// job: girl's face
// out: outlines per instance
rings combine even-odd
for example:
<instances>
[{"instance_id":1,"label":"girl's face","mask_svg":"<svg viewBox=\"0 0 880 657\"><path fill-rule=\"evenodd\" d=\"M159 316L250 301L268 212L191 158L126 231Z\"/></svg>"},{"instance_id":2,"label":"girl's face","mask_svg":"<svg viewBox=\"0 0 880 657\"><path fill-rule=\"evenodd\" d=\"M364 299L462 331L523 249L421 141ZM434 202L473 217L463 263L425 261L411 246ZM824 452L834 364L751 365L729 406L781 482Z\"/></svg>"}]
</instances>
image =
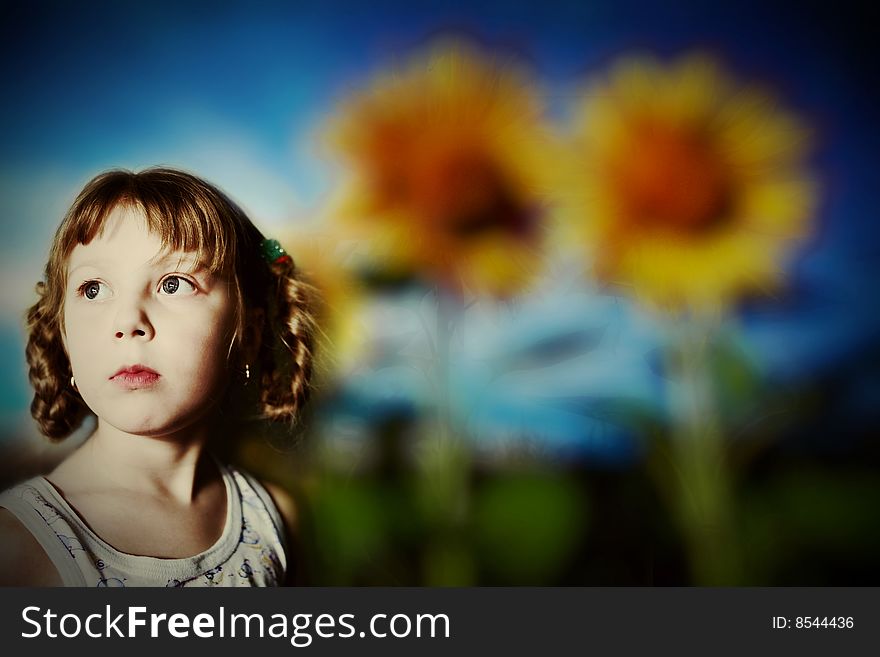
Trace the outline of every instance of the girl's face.
<instances>
[{"instance_id":1,"label":"girl's face","mask_svg":"<svg viewBox=\"0 0 880 657\"><path fill-rule=\"evenodd\" d=\"M107 218L103 232L88 244L75 246L68 262L68 284L64 294L65 342L78 389L87 405L102 421L124 432L157 437L192 426L219 400L227 379L227 361L235 324L235 308L228 281L205 271L192 253L164 251L160 238L149 232L141 210L118 206Z\"/></svg>"}]
</instances>

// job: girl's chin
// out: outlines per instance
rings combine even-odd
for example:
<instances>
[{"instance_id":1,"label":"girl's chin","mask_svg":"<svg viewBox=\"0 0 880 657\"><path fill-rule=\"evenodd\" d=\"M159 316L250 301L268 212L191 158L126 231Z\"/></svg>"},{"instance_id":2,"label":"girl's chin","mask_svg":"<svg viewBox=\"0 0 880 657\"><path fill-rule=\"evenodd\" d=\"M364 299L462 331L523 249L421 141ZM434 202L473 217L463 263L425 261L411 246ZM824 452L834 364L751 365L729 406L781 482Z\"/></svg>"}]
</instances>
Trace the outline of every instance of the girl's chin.
<instances>
[{"instance_id":1,"label":"girl's chin","mask_svg":"<svg viewBox=\"0 0 880 657\"><path fill-rule=\"evenodd\" d=\"M202 422L196 417L153 418L146 420L142 417L121 417L117 415L109 415L104 417L99 416L99 425L104 424L109 426L118 431L126 434L148 438L185 437L184 434L196 432L202 428Z\"/></svg>"}]
</instances>

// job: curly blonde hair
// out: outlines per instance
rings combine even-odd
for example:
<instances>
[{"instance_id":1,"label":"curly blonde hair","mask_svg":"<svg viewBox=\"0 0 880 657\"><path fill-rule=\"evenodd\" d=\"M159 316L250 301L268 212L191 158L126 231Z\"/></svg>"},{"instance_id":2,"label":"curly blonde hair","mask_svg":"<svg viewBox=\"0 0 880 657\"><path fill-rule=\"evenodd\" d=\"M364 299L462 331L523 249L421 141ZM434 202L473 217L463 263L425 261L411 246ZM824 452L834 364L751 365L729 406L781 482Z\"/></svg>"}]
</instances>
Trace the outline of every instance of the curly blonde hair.
<instances>
[{"instance_id":1,"label":"curly blonde hair","mask_svg":"<svg viewBox=\"0 0 880 657\"><path fill-rule=\"evenodd\" d=\"M260 382L259 403L262 416L270 420L294 423L309 397L316 329L313 311L316 295L290 257L268 263L262 256L264 237L240 208L216 187L189 173L168 168L151 168L138 173L117 169L100 174L85 185L56 232L45 271L45 280L37 284L38 301L27 312L28 341L26 351L30 380L35 392L30 410L42 433L56 441L68 437L90 411L71 381L71 368L62 337L64 333L64 293L67 283L67 262L77 244L87 244L102 232L105 220L117 206L130 206L142 211L150 231L159 236L165 249L193 252L211 273L228 275L233 284L237 323L230 350L230 357L242 343L248 312L257 311L264 315L259 351L252 376Z\"/></svg>"}]
</instances>

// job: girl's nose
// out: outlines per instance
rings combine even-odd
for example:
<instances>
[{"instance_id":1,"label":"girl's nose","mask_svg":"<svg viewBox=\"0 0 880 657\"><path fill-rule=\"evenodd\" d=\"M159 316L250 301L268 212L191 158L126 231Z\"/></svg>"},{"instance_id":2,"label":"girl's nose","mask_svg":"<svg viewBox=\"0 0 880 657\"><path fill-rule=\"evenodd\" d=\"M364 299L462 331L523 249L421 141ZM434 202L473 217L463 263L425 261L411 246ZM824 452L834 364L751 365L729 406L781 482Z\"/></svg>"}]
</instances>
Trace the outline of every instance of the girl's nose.
<instances>
[{"instance_id":1,"label":"girl's nose","mask_svg":"<svg viewBox=\"0 0 880 657\"><path fill-rule=\"evenodd\" d=\"M115 323L115 337L117 340L128 339L138 339L151 340L154 336L154 329L143 307L140 303L131 303L120 309L117 315Z\"/></svg>"}]
</instances>

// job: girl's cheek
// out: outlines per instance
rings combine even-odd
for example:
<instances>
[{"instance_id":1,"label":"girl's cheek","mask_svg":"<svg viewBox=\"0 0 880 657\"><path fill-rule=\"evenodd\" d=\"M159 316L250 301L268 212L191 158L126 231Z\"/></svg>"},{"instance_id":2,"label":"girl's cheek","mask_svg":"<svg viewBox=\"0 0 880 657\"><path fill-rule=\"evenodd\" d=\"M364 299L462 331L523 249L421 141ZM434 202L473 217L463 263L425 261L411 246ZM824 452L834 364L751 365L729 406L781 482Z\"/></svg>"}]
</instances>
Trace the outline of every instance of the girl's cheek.
<instances>
[{"instance_id":1,"label":"girl's cheek","mask_svg":"<svg viewBox=\"0 0 880 657\"><path fill-rule=\"evenodd\" d=\"M64 318L65 332L65 345L69 353L73 350L81 351L95 345L99 344L110 330L106 313L98 309L90 307L86 308L80 307L75 304L65 306Z\"/></svg>"}]
</instances>

